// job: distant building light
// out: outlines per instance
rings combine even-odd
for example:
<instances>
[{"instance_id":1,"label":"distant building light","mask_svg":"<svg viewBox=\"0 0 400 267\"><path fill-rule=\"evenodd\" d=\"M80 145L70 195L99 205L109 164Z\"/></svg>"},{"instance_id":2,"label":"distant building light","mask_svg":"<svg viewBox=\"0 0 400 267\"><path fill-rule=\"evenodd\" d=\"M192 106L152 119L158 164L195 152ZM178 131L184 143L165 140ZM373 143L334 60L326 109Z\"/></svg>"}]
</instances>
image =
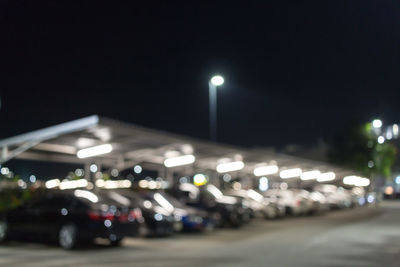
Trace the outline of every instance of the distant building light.
<instances>
[{"instance_id":1,"label":"distant building light","mask_svg":"<svg viewBox=\"0 0 400 267\"><path fill-rule=\"evenodd\" d=\"M84 175L84 171L81 169L76 169L75 171L75 175L77 176L81 176L80 177Z\"/></svg>"},{"instance_id":2,"label":"distant building light","mask_svg":"<svg viewBox=\"0 0 400 267\"><path fill-rule=\"evenodd\" d=\"M140 174L142 171L142 167L140 165L136 165L136 167L135 165L133 169L136 174Z\"/></svg>"},{"instance_id":3,"label":"distant building light","mask_svg":"<svg viewBox=\"0 0 400 267\"><path fill-rule=\"evenodd\" d=\"M384 191L385 194L388 195L392 195L394 191L394 190L392 186L387 186Z\"/></svg>"},{"instance_id":4,"label":"distant building light","mask_svg":"<svg viewBox=\"0 0 400 267\"><path fill-rule=\"evenodd\" d=\"M24 189L28 188L27 187L26 183L21 179L20 178L17 182L18 186Z\"/></svg>"},{"instance_id":5,"label":"distant building light","mask_svg":"<svg viewBox=\"0 0 400 267\"><path fill-rule=\"evenodd\" d=\"M91 172L94 173L98 171L98 168L96 164L91 164L89 169L90 169Z\"/></svg>"},{"instance_id":6,"label":"distant building light","mask_svg":"<svg viewBox=\"0 0 400 267\"><path fill-rule=\"evenodd\" d=\"M234 190L240 190L242 187L241 183L237 182L234 182L232 186Z\"/></svg>"},{"instance_id":7,"label":"distant building light","mask_svg":"<svg viewBox=\"0 0 400 267\"><path fill-rule=\"evenodd\" d=\"M369 168L373 168L374 167L374 163L371 159L369 162L368 160L368 166Z\"/></svg>"},{"instance_id":8,"label":"distant building light","mask_svg":"<svg viewBox=\"0 0 400 267\"><path fill-rule=\"evenodd\" d=\"M8 175L9 173L9 169L6 167L2 167L0 171L2 175Z\"/></svg>"},{"instance_id":9,"label":"distant building light","mask_svg":"<svg viewBox=\"0 0 400 267\"><path fill-rule=\"evenodd\" d=\"M392 129L394 137L398 137L399 132L399 128L398 124L393 124Z\"/></svg>"},{"instance_id":10,"label":"distant building light","mask_svg":"<svg viewBox=\"0 0 400 267\"><path fill-rule=\"evenodd\" d=\"M179 180L179 181L181 184L186 183L188 183L188 178L186 177L181 177Z\"/></svg>"},{"instance_id":11,"label":"distant building light","mask_svg":"<svg viewBox=\"0 0 400 267\"><path fill-rule=\"evenodd\" d=\"M36 176L35 175L31 175L29 178L29 179L31 183L35 183L36 181Z\"/></svg>"},{"instance_id":12,"label":"distant building light","mask_svg":"<svg viewBox=\"0 0 400 267\"><path fill-rule=\"evenodd\" d=\"M386 135L386 139L389 140L391 140L393 137L393 135L391 131L387 131Z\"/></svg>"},{"instance_id":13,"label":"distant building light","mask_svg":"<svg viewBox=\"0 0 400 267\"><path fill-rule=\"evenodd\" d=\"M260 177L259 182L259 184L269 184L269 181L267 177Z\"/></svg>"},{"instance_id":14,"label":"distant building light","mask_svg":"<svg viewBox=\"0 0 400 267\"><path fill-rule=\"evenodd\" d=\"M230 182L232 177L231 176L231 175L226 173L226 174L223 175L223 181L228 183L229 182Z\"/></svg>"},{"instance_id":15,"label":"distant building light","mask_svg":"<svg viewBox=\"0 0 400 267\"><path fill-rule=\"evenodd\" d=\"M111 172L111 176L116 177L118 177L119 173L120 172L116 169L112 169Z\"/></svg>"},{"instance_id":16,"label":"distant building light","mask_svg":"<svg viewBox=\"0 0 400 267\"><path fill-rule=\"evenodd\" d=\"M385 142L385 138L383 136L379 136L377 140L379 144L383 144Z\"/></svg>"},{"instance_id":17,"label":"distant building light","mask_svg":"<svg viewBox=\"0 0 400 267\"><path fill-rule=\"evenodd\" d=\"M268 190L269 186L269 181L267 177L261 177L259 180L259 185L258 187L260 191L264 191Z\"/></svg>"},{"instance_id":18,"label":"distant building light","mask_svg":"<svg viewBox=\"0 0 400 267\"><path fill-rule=\"evenodd\" d=\"M259 184L258 189L259 187L259 190L263 192L268 190L269 186L269 184Z\"/></svg>"}]
</instances>

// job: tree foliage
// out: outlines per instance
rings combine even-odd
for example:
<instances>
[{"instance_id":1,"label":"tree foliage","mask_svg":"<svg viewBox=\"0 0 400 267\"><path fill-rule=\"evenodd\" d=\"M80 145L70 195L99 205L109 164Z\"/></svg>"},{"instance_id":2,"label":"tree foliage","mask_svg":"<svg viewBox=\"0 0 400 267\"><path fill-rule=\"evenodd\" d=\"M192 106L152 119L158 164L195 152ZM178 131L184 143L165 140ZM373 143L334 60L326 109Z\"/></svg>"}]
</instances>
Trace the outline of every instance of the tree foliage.
<instances>
[{"instance_id":1,"label":"tree foliage","mask_svg":"<svg viewBox=\"0 0 400 267\"><path fill-rule=\"evenodd\" d=\"M330 148L328 152L328 158L334 163L351 168L358 171L368 177L382 176L388 178L391 174L391 170L396 158L397 149L391 142L386 142L380 145L377 141L377 134L373 131L371 123L365 123L363 124L352 124L346 127L333 138L330 143Z\"/></svg>"}]
</instances>

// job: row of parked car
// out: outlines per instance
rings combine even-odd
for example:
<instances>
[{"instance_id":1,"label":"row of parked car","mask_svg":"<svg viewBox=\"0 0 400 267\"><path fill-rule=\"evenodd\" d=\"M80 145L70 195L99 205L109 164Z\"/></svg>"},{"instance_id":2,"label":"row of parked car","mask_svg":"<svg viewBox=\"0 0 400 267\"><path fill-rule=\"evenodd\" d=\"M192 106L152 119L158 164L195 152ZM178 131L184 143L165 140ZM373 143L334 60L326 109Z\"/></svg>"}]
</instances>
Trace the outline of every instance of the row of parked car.
<instances>
[{"instance_id":1,"label":"row of parked car","mask_svg":"<svg viewBox=\"0 0 400 267\"><path fill-rule=\"evenodd\" d=\"M0 242L9 239L43 239L53 241L66 249L76 248L80 244L91 242L96 238L104 238L109 240L112 245L118 245L123 238L131 236L167 236L179 231L210 231L217 227L238 227L249 222L252 218L259 217L269 219L274 219L290 215L294 216L318 213L337 208L347 208L373 201L370 195L364 193L361 189L352 191L332 185L320 185L309 191L301 189L272 189L262 192L252 189L246 190L242 189L238 190L231 189L222 191L214 185L210 184L199 187L189 183L183 183L169 189L161 190L134 190L130 188L105 189L95 188L90 190L86 188L79 188L62 190L57 188L36 190L29 199L17 207L0 213Z\"/></svg>"}]
</instances>

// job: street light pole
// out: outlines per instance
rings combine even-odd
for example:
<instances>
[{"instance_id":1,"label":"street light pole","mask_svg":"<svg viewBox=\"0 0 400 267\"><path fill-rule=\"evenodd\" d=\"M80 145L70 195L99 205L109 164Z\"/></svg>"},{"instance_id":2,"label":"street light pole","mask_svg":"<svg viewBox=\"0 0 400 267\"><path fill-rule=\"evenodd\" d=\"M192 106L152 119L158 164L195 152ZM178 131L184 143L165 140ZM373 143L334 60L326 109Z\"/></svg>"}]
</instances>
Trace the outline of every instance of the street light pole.
<instances>
[{"instance_id":1,"label":"street light pole","mask_svg":"<svg viewBox=\"0 0 400 267\"><path fill-rule=\"evenodd\" d=\"M217 87L223 84L224 80L222 76L217 75L217 76L212 77L209 82L209 112L210 134L210 139L215 142L217 139Z\"/></svg>"},{"instance_id":2,"label":"street light pole","mask_svg":"<svg viewBox=\"0 0 400 267\"><path fill-rule=\"evenodd\" d=\"M216 86L211 83L211 80L209 83L209 117L210 129L209 127L210 133L210 138L212 141L216 141L216 134L217 128L216 130L217 124L216 126L217 120L216 116L217 108L217 90Z\"/></svg>"}]
</instances>

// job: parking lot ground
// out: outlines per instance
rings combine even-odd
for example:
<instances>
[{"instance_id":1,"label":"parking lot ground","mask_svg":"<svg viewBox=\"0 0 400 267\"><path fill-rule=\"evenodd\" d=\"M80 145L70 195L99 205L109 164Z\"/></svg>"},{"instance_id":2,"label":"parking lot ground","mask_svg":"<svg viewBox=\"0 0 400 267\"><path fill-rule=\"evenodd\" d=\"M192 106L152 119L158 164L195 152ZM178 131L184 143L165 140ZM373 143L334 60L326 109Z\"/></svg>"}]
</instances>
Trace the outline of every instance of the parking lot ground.
<instances>
[{"instance_id":1,"label":"parking lot ground","mask_svg":"<svg viewBox=\"0 0 400 267\"><path fill-rule=\"evenodd\" d=\"M111 247L100 243L74 251L65 251L57 247L44 244L32 243L25 243L10 241L0 246L0 266L7 266L172 266L176 267L185 266L195 267L200 266L315 266L400 266L400 202L382 202L379 207L367 207L345 210L340 210L320 215L291 218L269 221L258 219L239 229L218 229L212 232L200 234L193 233L179 234L166 238L129 238L123 241L122 247Z\"/></svg>"}]
</instances>

